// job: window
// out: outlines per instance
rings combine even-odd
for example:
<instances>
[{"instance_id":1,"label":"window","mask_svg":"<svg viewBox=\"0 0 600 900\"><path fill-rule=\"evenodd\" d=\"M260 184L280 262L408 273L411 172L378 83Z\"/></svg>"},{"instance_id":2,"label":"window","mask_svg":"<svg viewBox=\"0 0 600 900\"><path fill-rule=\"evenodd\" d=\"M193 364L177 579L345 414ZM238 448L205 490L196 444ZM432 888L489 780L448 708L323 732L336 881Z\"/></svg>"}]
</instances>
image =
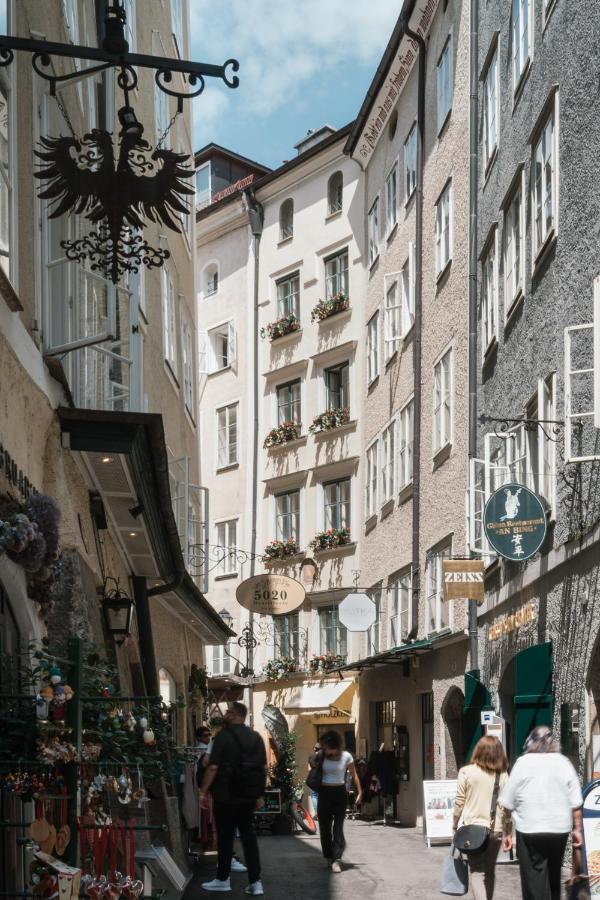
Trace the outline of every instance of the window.
<instances>
[{"instance_id":1,"label":"window","mask_svg":"<svg viewBox=\"0 0 600 900\"><path fill-rule=\"evenodd\" d=\"M347 632L345 627L339 624L338 611L338 607L333 607L318 610L320 642L320 654L331 653L337 654L343 657L347 656Z\"/></svg>"},{"instance_id":2,"label":"window","mask_svg":"<svg viewBox=\"0 0 600 900\"><path fill-rule=\"evenodd\" d=\"M452 105L453 79L452 66L452 38L449 36L437 64L437 126L438 132L440 132L450 112Z\"/></svg>"},{"instance_id":3,"label":"window","mask_svg":"<svg viewBox=\"0 0 600 900\"><path fill-rule=\"evenodd\" d=\"M285 658L298 661L300 658L300 635L299 612L288 614L273 617L274 645L274 657Z\"/></svg>"},{"instance_id":4,"label":"window","mask_svg":"<svg viewBox=\"0 0 600 900\"><path fill-rule=\"evenodd\" d=\"M394 420L383 430L381 438L381 495L380 500L382 506L394 497L395 489L395 440L396 424Z\"/></svg>"},{"instance_id":5,"label":"window","mask_svg":"<svg viewBox=\"0 0 600 900\"><path fill-rule=\"evenodd\" d=\"M284 318L292 315L299 318L299 273L296 272L291 275L287 276L276 283L277 293L277 314L278 318Z\"/></svg>"},{"instance_id":6,"label":"window","mask_svg":"<svg viewBox=\"0 0 600 900\"><path fill-rule=\"evenodd\" d=\"M390 621L390 648L396 647L405 642L410 631L412 615L411 603L412 587L412 575L410 569L394 578L388 585L388 605Z\"/></svg>"},{"instance_id":7,"label":"window","mask_svg":"<svg viewBox=\"0 0 600 900\"><path fill-rule=\"evenodd\" d=\"M379 198L376 198L368 214L368 244L369 266L373 264L379 255Z\"/></svg>"},{"instance_id":8,"label":"window","mask_svg":"<svg viewBox=\"0 0 600 900\"><path fill-rule=\"evenodd\" d=\"M198 168L196 172L196 202L198 207L204 207L210 203L212 194L211 189L211 168L210 163L206 163Z\"/></svg>"},{"instance_id":9,"label":"window","mask_svg":"<svg viewBox=\"0 0 600 900\"><path fill-rule=\"evenodd\" d=\"M237 539L237 519L227 521L216 524L216 539L218 558L218 564L216 570L216 576L222 576L232 575L237 573L237 557L236 553Z\"/></svg>"},{"instance_id":10,"label":"window","mask_svg":"<svg viewBox=\"0 0 600 900\"><path fill-rule=\"evenodd\" d=\"M409 200L416 187L417 173L417 128L415 123L409 133L404 145L404 174L405 196L405 203Z\"/></svg>"},{"instance_id":11,"label":"window","mask_svg":"<svg viewBox=\"0 0 600 900\"><path fill-rule=\"evenodd\" d=\"M129 52L137 52L136 31L137 31L136 8L136 0L124 0L123 4L126 16L126 23L125 34L129 47Z\"/></svg>"},{"instance_id":12,"label":"window","mask_svg":"<svg viewBox=\"0 0 600 900\"><path fill-rule=\"evenodd\" d=\"M416 254L414 242L409 242L408 247L409 252L408 257L403 267L401 275L402 293L402 335L405 336L412 327L414 323L415 293Z\"/></svg>"},{"instance_id":13,"label":"window","mask_svg":"<svg viewBox=\"0 0 600 900\"><path fill-rule=\"evenodd\" d=\"M448 182L436 205L436 269L438 277L443 272L450 261L452 256L452 199L451 182Z\"/></svg>"},{"instance_id":14,"label":"window","mask_svg":"<svg viewBox=\"0 0 600 900\"><path fill-rule=\"evenodd\" d=\"M498 54L496 49L489 64L485 75L483 89L483 128L484 150L484 164L487 168L497 147L498 139L498 96L497 63Z\"/></svg>"},{"instance_id":15,"label":"window","mask_svg":"<svg viewBox=\"0 0 600 900\"><path fill-rule=\"evenodd\" d=\"M377 311L369 321L367 327L367 366L368 384L371 384L379 374L379 314Z\"/></svg>"},{"instance_id":16,"label":"window","mask_svg":"<svg viewBox=\"0 0 600 900\"><path fill-rule=\"evenodd\" d=\"M531 55L530 0L512 0L512 41L513 63L513 85L516 92Z\"/></svg>"},{"instance_id":17,"label":"window","mask_svg":"<svg viewBox=\"0 0 600 900\"><path fill-rule=\"evenodd\" d=\"M203 271L202 276L202 288L203 298L209 297L217 293L219 288L219 268L218 263L214 262L207 265Z\"/></svg>"},{"instance_id":18,"label":"window","mask_svg":"<svg viewBox=\"0 0 600 900\"><path fill-rule=\"evenodd\" d=\"M238 463L238 429L237 425L238 413L238 403L217 409L217 435L218 439L217 468L220 469Z\"/></svg>"},{"instance_id":19,"label":"window","mask_svg":"<svg viewBox=\"0 0 600 900\"><path fill-rule=\"evenodd\" d=\"M351 528L351 480L347 478L323 484L324 512L324 530L333 529Z\"/></svg>"},{"instance_id":20,"label":"window","mask_svg":"<svg viewBox=\"0 0 600 900\"><path fill-rule=\"evenodd\" d=\"M342 210L343 206L343 175L341 171L335 171L328 180L327 192L328 202L328 214L331 215Z\"/></svg>"},{"instance_id":21,"label":"window","mask_svg":"<svg viewBox=\"0 0 600 900\"><path fill-rule=\"evenodd\" d=\"M345 362L325 369L326 409L340 409L345 408L349 409L349 363Z\"/></svg>"},{"instance_id":22,"label":"window","mask_svg":"<svg viewBox=\"0 0 600 900\"><path fill-rule=\"evenodd\" d=\"M556 147L555 112L553 108L544 125L537 141L533 147L532 200L532 207L534 219L533 238L533 250L534 258L538 255L548 237L556 226L556 219L558 192L557 176L558 168L556 161Z\"/></svg>"},{"instance_id":23,"label":"window","mask_svg":"<svg viewBox=\"0 0 600 900\"><path fill-rule=\"evenodd\" d=\"M236 357L236 340L235 327L234 322L230 321L211 329L208 333L208 372L212 373L220 371L232 365Z\"/></svg>"},{"instance_id":24,"label":"window","mask_svg":"<svg viewBox=\"0 0 600 900\"><path fill-rule=\"evenodd\" d=\"M398 476L399 488L401 489L412 482L413 476L414 402L411 398L400 411L399 415L398 438Z\"/></svg>"},{"instance_id":25,"label":"window","mask_svg":"<svg viewBox=\"0 0 600 900\"><path fill-rule=\"evenodd\" d=\"M11 99L12 79L11 71L12 66L0 68L0 265L8 277L14 278L14 261L11 263L13 220L13 194L14 162L12 158L12 147L14 143L12 131L13 127L13 112ZM5 22L6 26L6 13L4 13Z\"/></svg>"},{"instance_id":26,"label":"window","mask_svg":"<svg viewBox=\"0 0 600 900\"><path fill-rule=\"evenodd\" d=\"M163 334L164 356L171 369L176 373L177 364L176 349L176 311L175 288L171 272L168 268L163 267L162 271L163 309Z\"/></svg>"},{"instance_id":27,"label":"window","mask_svg":"<svg viewBox=\"0 0 600 900\"><path fill-rule=\"evenodd\" d=\"M182 325L182 344L183 366L184 392L184 399L185 405L190 414L194 415L194 369L193 342L192 331L187 321L183 318Z\"/></svg>"},{"instance_id":28,"label":"window","mask_svg":"<svg viewBox=\"0 0 600 900\"><path fill-rule=\"evenodd\" d=\"M175 39L178 54L180 58L184 58L185 55L183 39L183 0L171 0L171 4L172 32Z\"/></svg>"},{"instance_id":29,"label":"window","mask_svg":"<svg viewBox=\"0 0 600 900\"><path fill-rule=\"evenodd\" d=\"M212 656L211 675L227 675L231 674L231 670L232 658L229 654L229 641L226 645L217 645L212 647Z\"/></svg>"},{"instance_id":30,"label":"window","mask_svg":"<svg viewBox=\"0 0 600 900\"><path fill-rule=\"evenodd\" d=\"M367 519L373 516L377 513L378 482L378 443L376 440L366 451L366 515Z\"/></svg>"},{"instance_id":31,"label":"window","mask_svg":"<svg viewBox=\"0 0 600 900\"><path fill-rule=\"evenodd\" d=\"M600 276L595 276L594 283L593 321L585 324L568 326L564 331L564 408L565 430L565 461L570 462L592 461L600 459L600 446L598 440L598 429L600 425L600 348L597 340L598 330L600 326Z\"/></svg>"},{"instance_id":32,"label":"window","mask_svg":"<svg viewBox=\"0 0 600 900\"><path fill-rule=\"evenodd\" d=\"M398 165L396 160L386 180L386 234L389 235L397 223L398 213Z\"/></svg>"},{"instance_id":33,"label":"window","mask_svg":"<svg viewBox=\"0 0 600 900\"><path fill-rule=\"evenodd\" d=\"M169 122L169 99L167 94L157 86L155 86L155 122L156 144L160 140L167 130ZM168 144L168 135L166 141Z\"/></svg>"},{"instance_id":34,"label":"window","mask_svg":"<svg viewBox=\"0 0 600 900\"><path fill-rule=\"evenodd\" d=\"M385 360L388 361L398 349L400 343L402 310L401 285L397 276L389 280L387 275L383 282L386 284L385 293L384 328Z\"/></svg>"},{"instance_id":35,"label":"window","mask_svg":"<svg viewBox=\"0 0 600 900\"><path fill-rule=\"evenodd\" d=\"M276 521L276 539L285 542L291 539L299 544L300 524L300 493L298 489L293 491L279 494L275 496Z\"/></svg>"},{"instance_id":36,"label":"window","mask_svg":"<svg viewBox=\"0 0 600 900\"><path fill-rule=\"evenodd\" d=\"M434 454L452 442L452 352L450 348L434 366L433 418L433 450Z\"/></svg>"},{"instance_id":37,"label":"window","mask_svg":"<svg viewBox=\"0 0 600 900\"><path fill-rule=\"evenodd\" d=\"M481 301L480 306L482 353L484 360L488 351L497 338L498 313L497 264L496 244L497 240L497 229L494 227L494 232L482 261Z\"/></svg>"},{"instance_id":38,"label":"window","mask_svg":"<svg viewBox=\"0 0 600 900\"><path fill-rule=\"evenodd\" d=\"M443 576L442 571L443 559L451 557L451 544L447 545L428 552L426 560L426 626L428 634L440 631L450 626L450 603L444 603L443 596Z\"/></svg>"},{"instance_id":39,"label":"window","mask_svg":"<svg viewBox=\"0 0 600 900\"><path fill-rule=\"evenodd\" d=\"M177 740L177 708L175 705L178 699L176 683L174 678L165 668L159 668L159 693L164 704L169 707L168 714L169 723L171 727L171 733L174 739Z\"/></svg>"},{"instance_id":40,"label":"window","mask_svg":"<svg viewBox=\"0 0 600 900\"><path fill-rule=\"evenodd\" d=\"M278 425L288 422L293 422L300 426L301 424L301 382L298 378L297 380L278 386L276 390L277 398L277 419Z\"/></svg>"},{"instance_id":41,"label":"window","mask_svg":"<svg viewBox=\"0 0 600 900\"><path fill-rule=\"evenodd\" d=\"M348 296L348 251L345 249L340 252L332 256L325 260L325 267L326 299L330 299L337 294L342 293Z\"/></svg>"},{"instance_id":42,"label":"window","mask_svg":"<svg viewBox=\"0 0 600 900\"><path fill-rule=\"evenodd\" d=\"M523 197L522 176L518 185L506 207L504 223L504 246L505 297L504 295L505 315L508 316L516 300L523 290L524 248Z\"/></svg>"},{"instance_id":43,"label":"window","mask_svg":"<svg viewBox=\"0 0 600 900\"><path fill-rule=\"evenodd\" d=\"M367 635L368 651L369 655L379 653L381 649L381 608L382 590L380 585L370 591L369 595L374 605L376 618L374 623L368 630Z\"/></svg>"},{"instance_id":44,"label":"window","mask_svg":"<svg viewBox=\"0 0 600 900\"><path fill-rule=\"evenodd\" d=\"M293 199L287 199L281 204L279 214L279 240L283 241L293 237L293 227L294 205Z\"/></svg>"}]
</instances>

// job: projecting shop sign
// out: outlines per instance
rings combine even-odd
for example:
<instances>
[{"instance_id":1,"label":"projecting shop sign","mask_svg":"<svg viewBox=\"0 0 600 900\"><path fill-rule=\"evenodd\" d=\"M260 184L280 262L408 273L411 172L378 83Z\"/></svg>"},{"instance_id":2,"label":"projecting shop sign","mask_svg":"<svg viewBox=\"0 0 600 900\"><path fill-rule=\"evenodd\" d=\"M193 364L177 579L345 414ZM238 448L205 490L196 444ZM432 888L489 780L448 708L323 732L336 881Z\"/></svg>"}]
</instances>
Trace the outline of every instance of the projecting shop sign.
<instances>
[{"instance_id":1,"label":"projecting shop sign","mask_svg":"<svg viewBox=\"0 0 600 900\"><path fill-rule=\"evenodd\" d=\"M525 486L514 483L504 485L492 494L485 507L484 518L485 536L492 547L501 557L514 561L526 560L533 556L541 547L545 539L547 525L545 508L539 497Z\"/></svg>"},{"instance_id":2,"label":"projecting shop sign","mask_svg":"<svg viewBox=\"0 0 600 900\"><path fill-rule=\"evenodd\" d=\"M482 603L484 599L484 565L483 560L443 560L444 601L463 599L472 599Z\"/></svg>"},{"instance_id":3,"label":"projecting shop sign","mask_svg":"<svg viewBox=\"0 0 600 900\"><path fill-rule=\"evenodd\" d=\"M354 592L347 595L340 604L338 614L339 622L352 632L367 631L375 622L377 617L375 605L373 601L367 594L360 592Z\"/></svg>"},{"instance_id":4,"label":"projecting shop sign","mask_svg":"<svg viewBox=\"0 0 600 900\"><path fill-rule=\"evenodd\" d=\"M263 574L255 576L245 580L236 588L236 599L240 605L252 612L261 615L281 615L289 613L299 608L304 601L306 592L304 586L296 580L284 575Z\"/></svg>"}]
</instances>

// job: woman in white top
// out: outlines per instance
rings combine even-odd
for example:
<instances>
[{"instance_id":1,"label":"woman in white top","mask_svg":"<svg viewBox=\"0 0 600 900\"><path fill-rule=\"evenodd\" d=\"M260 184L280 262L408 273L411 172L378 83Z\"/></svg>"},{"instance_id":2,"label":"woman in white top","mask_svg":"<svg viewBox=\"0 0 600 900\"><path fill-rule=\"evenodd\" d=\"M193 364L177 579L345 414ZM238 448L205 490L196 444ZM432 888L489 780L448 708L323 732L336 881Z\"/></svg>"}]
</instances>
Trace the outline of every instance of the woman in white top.
<instances>
[{"instance_id":1,"label":"woman in white top","mask_svg":"<svg viewBox=\"0 0 600 900\"><path fill-rule=\"evenodd\" d=\"M560 748L549 726L539 726L531 732L524 746L524 753L516 762L500 798L500 804L506 809L512 811L512 819L517 832L517 849L519 860L523 900L560 900L562 863L568 836L571 831L574 849L582 847L582 794L577 774L571 762L560 753Z\"/></svg>"},{"instance_id":2,"label":"woman in white top","mask_svg":"<svg viewBox=\"0 0 600 900\"><path fill-rule=\"evenodd\" d=\"M309 758L310 767L322 766L321 786L318 792L318 812L320 837L323 855L334 872L341 872L340 860L344 850L345 842L343 827L347 803L346 776L349 771L356 786L357 794L356 803L360 804L362 797L362 789L355 767L352 755L342 749L342 737L338 732L328 731L320 739L321 750Z\"/></svg>"}]
</instances>

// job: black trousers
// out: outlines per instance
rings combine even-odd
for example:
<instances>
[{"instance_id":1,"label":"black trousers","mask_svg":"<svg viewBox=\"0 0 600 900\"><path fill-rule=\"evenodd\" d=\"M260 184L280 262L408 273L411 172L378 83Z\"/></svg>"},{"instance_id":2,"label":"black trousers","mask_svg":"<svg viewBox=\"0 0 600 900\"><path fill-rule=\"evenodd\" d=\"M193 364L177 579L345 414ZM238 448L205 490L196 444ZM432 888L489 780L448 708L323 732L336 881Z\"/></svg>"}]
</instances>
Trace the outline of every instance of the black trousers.
<instances>
[{"instance_id":1,"label":"black trousers","mask_svg":"<svg viewBox=\"0 0 600 900\"><path fill-rule=\"evenodd\" d=\"M255 804L234 804L222 803L215 800L214 805L214 815L217 832L218 850L218 866L217 879L222 880L229 878L233 851L235 828L239 829L240 836L244 851L245 863L248 869L248 875L250 883L260 880L260 861L258 845L252 822Z\"/></svg>"},{"instance_id":2,"label":"black trousers","mask_svg":"<svg viewBox=\"0 0 600 900\"><path fill-rule=\"evenodd\" d=\"M318 819L321 844L323 855L326 859L337 860L341 858L345 847L345 841L343 829L347 802L347 794L345 786L322 786L318 795Z\"/></svg>"},{"instance_id":3,"label":"black trousers","mask_svg":"<svg viewBox=\"0 0 600 900\"><path fill-rule=\"evenodd\" d=\"M568 834L556 834L552 833L528 834L517 832L517 849L519 861L523 900L561 900L562 865Z\"/></svg>"}]
</instances>

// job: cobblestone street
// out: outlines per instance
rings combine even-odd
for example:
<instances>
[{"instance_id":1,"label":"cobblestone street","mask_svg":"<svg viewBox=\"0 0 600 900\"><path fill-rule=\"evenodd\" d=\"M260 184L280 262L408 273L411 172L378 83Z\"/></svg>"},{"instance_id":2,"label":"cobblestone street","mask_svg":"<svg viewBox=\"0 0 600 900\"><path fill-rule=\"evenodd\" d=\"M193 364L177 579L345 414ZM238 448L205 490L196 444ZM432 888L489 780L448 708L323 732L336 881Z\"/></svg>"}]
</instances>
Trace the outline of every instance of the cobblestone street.
<instances>
[{"instance_id":1,"label":"cobblestone street","mask_svg":"<svg viewBox=\"0 0 600 900\"><path fill-rule=\"evenodd\" d=\"M358 821L346 823L347 848L343 873L334 875L328 871L321 856L318 836L264 837L260 839L265 895L276 900L366 900L373 898L409 898L413 900L428 900L440 896L438 887L441 862L448 847L427 848L420 830L387 828L381 825ZM515 900L520 894L518 869L516 865L498 865L495 900ZM210 857L197 867L197 873L185 893L184 900L195 900L206 895L200 888L201 882L214 875L214 857ZM231 898L242 898L247 881L245 875L233 875Z\"/></svg>"}]
</instances>

